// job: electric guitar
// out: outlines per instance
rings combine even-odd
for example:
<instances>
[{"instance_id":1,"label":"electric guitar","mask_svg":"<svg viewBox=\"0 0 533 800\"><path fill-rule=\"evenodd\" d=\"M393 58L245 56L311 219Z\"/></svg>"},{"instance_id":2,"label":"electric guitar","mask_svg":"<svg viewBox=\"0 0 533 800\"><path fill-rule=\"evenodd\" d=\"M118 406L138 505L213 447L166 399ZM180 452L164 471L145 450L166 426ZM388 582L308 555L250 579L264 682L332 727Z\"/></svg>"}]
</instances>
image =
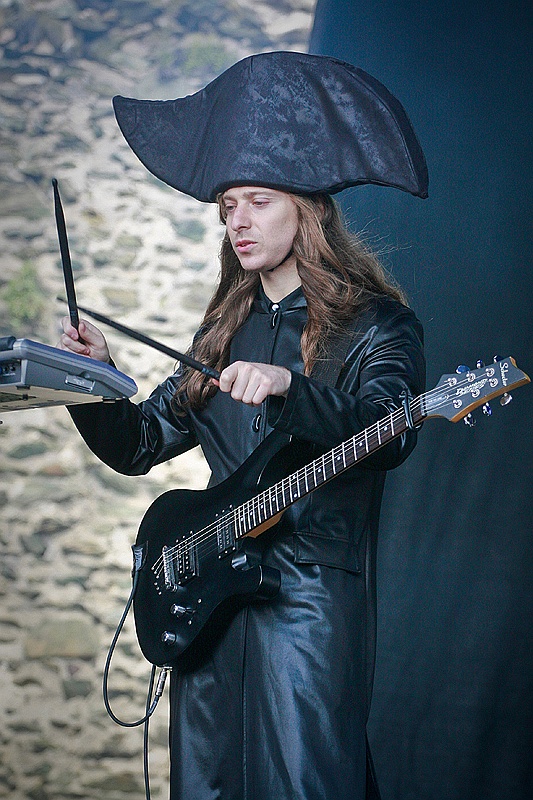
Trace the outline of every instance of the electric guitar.
<instances>
[{"instance_id":1,"label":"electric guitar","mask_svg":"<svg viewBox=\"0 0 533 800\"><path fill-rule=\"evenodd\" d=\"M404 400L403 406L309 463L288 474L294 450L289 437L273 431L235 473L222 483L204 491L172 490L163 494L153 502L142 520L134 548L138 580L134 601L135 624L140 647L147 660L159 666L169 665L179 671L185 669L198 647L205 647L216 633L217 616L237 605L274 596L280 587L279 571L261 563L255 538L277 523L288 507L402 434L410 427L419 425L428 418L443 417L453 422L468 417L474 409L500 395L503 406L510 398L509 391L529 382L529 377L518 369L513 358L509 357L487 366L442 376L435 388L411 400Z\"/></svg>"}]
</instances>

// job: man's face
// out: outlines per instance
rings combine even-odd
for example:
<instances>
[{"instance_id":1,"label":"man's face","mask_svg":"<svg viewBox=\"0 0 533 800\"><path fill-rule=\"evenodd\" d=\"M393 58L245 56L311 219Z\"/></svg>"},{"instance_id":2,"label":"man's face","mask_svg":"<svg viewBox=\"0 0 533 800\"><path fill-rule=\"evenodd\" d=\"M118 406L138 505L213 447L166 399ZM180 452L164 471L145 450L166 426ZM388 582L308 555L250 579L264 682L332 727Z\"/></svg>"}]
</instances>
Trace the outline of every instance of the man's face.
<instances>
[{"instance_id":1,"label":"man's face","mask_svg":"<svg viewBox=\"0 0 533 800\"><path fill-rule=\"evenodd\" d=\"M226 215L226 229L233 248L244 270L267 273L286 259L291 250L298 226L298 213L296 205L290 196L283 192L268 188L246 186L227 189L223 196L223 203ZM285 262L288 266L294 258Z\"/></svg>"}]
</instances>

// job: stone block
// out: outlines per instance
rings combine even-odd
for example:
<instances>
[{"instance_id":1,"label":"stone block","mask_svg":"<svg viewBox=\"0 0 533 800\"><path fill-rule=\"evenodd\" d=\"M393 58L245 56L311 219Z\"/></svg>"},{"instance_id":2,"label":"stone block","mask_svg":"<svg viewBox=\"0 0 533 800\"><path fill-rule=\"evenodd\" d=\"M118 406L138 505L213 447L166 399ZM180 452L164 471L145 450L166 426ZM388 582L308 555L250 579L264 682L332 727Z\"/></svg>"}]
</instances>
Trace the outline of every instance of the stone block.
<instances>
[{"instance_id":1,"label":"stone block","mask_svg":"<svg viewBox=\"0 0 533 800\"><path fill-rule=\"evenodd\" d=\"M96 657L99 650L98 638L93 626L84 620L71 618L45 621L31 630L28 634L25 641L25 650L27 658L42 659L53 657L76 658L87 659Z\"/></svg>"}]
</instances>

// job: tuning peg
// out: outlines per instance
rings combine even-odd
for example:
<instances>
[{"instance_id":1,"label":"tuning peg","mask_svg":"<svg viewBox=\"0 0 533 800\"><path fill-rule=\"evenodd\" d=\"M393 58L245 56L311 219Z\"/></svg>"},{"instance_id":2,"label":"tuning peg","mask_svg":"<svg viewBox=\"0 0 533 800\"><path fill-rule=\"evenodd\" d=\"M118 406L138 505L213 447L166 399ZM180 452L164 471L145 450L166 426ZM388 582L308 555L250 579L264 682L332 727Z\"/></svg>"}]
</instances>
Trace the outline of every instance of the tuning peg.
<instances>
[{"instance_id":1,"label":"tuning peg","mask_svg":"<svg viewBox=\"0 0 533 800\"><path fill-rule=\"evenodd\" d=\"M474 427L476 423L474 418L471 413L468 413L463 419L464 424L468 426L469 427Z\"/></svg>"},{"instance_id":2,"label":"tuning peg","mask_svg":"<svg viewBox=\"0 0 533 800\"><path fill-rule=\"evenodd\" d=\"M489 401L482 406L483 415L484 413L487 417L492 415L492 410Z\"/></svg>"},{"instance_id":3,"label":"tuning peg","mask_svg":"<svg viewBox=\"0 0 533 800\"><path fill-rule=\"evenodd\" d=\"M478 360L476 366L479 369L484 367L485 365L483 361L482 360Z\"/></svg>"},{"instance_id":4,"label":"tuning peg","mask_svg":"<svg viewBox=\"0 0 533 800\"><path fill-rule=\"evenodd\" d=\"M456 369L456 373L461 374L469 372L469 367L465 365L459 365Z\"/></svg>"},{"instance_id":5,"label":"tuning peg","mask_svg":"<svg viewBox=\"0 0 533 800\"><path fill-rule=\"evenodd\" d=\"M512 400L512 395L508 393L504 393L500 398L500 405L505 406L509 404Z\"/></svg>"}]
</instances>

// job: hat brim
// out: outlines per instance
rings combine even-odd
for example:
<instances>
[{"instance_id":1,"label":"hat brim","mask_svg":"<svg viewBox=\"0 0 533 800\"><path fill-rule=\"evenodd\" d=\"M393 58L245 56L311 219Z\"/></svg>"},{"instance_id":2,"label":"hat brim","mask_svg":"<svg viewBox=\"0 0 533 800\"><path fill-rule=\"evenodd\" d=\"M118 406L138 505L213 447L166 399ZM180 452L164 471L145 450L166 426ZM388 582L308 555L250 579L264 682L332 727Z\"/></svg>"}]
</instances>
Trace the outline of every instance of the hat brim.
<instances>
[{"instance_id":1,"label":"hat brim","mask_svg":"<svg viewBox=\"0 0 533 800\"><path fill-rule=\"evenodd\" d=\"M200 91L190 96L167 101L141 100L116 96L113 101L117 121L128 144L151 173L172 187L204 202L214 202L218 194L231 186L258 185L304 194L322 192L335 193L351 186L370 184L393 187L423 198L428 195L428 173L424 155L413 128L402 105L380 82L360 69L329 57L290 52L274 52L250 56L234 65Z\"/></svg>"}]
</instances>

